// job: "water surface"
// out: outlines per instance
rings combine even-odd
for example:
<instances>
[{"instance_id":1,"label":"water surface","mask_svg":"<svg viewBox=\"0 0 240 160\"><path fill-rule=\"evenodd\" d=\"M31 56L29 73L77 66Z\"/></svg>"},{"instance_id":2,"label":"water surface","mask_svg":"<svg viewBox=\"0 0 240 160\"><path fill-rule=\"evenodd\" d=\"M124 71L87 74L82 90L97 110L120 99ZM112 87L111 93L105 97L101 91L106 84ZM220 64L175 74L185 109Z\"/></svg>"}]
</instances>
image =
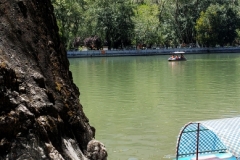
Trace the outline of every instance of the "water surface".
<instances>
[{"instance_id":1,"label":"water surface","mask_svg":"<svg viewBox=\"0 0 240 160\"><path fill-rule=\"evenodd\" d=\"M240 54L225 54L206 54L186 55L188 60L183 62L167 62L168 55L156 56L111 57L89 58L81 58L69 59L70 63L70 69L73 73L74 81L79 88L80 92L80 102L83 106L84 111L86 115L90 120L90 124L96 128L96 138L104 143L108 151L108 160L153 160L168 159L174 156L177 136L182 126L187 123L193 121L232 117L240 115Z\"/></svg>"}]
</instances>

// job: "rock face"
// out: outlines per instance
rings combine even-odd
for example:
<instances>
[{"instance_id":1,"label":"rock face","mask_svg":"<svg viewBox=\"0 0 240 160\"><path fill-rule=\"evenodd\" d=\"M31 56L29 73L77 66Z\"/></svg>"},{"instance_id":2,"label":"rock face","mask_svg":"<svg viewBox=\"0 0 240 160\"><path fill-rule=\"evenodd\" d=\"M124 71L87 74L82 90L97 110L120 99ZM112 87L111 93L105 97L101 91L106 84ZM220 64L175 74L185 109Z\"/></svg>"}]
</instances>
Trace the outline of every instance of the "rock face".
<instances>
[{"instance_id":1,"label":"rock face","mask_svg":"<svg viewBox=\"0 0 240 160\"><path fill-rule=\"evenodd\" d=\"M58 29L55 18L53 14L53 7L50 0L0 0L0 159L26 159L30 160L43 159L53 159L57 160L64 159L86 159L82 153L87 154L87 148L88 142L94 138L95 133L95 129L89 125L89 121L85 115L78 98L80 94L78 89L73 82L71 73L69 70L69 64L64 46L59 40Z\"/></svg>"}]
</instances>

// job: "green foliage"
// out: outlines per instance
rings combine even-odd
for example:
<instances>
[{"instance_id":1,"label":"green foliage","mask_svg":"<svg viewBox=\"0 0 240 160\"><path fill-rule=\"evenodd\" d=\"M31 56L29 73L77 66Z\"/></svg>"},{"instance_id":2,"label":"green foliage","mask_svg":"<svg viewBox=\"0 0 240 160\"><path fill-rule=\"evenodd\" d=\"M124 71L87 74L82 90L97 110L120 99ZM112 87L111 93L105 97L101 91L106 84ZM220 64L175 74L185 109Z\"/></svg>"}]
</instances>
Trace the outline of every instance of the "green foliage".
<instances>
[{"instance_id":1,"label":"green foliage","mask_svg":"<svg viewBox=\"0 0 240 160\"><path fill-rule=\"evenodd\" d=\"M237 29L236 31L237 37L236 35L235 43L238 45L240 45L240 29Z\"/></svg>"},{"instance_id":2,"label":"green foliage","mask_svg":"<svg viewBox=\"0 0 240 160\"><path fill-rule=\"evenodd\" d=\"M191 0L193 1L185 0L52 0L61 38L61 39L66 45L68 49L75 47L76 48L82 47L84 44L83 40L87 38L96 36L100 38L104 44L109 46L109 48L125 48L126 46L144 44L150 47L154 45L162 45L166 47L172 46L175 47L182 43L195 43L197 39L201 44L214 46L216 44L224 45L235 40L237 34L236 29L239 29L239 14L235 11L240 11L239 5L238 4L240 0L201 0Z\"/></svg>"},{"instance_id":3,"label":"green foliage","mask_svg":"<svg viewBox=\"0 0 240 160\"><path fill-rule=\"evenodd\" d=\"M160 42L162 43L164 47L174 46L176 47L180 42L180 34L178 34L178 28L175 22L175 18L176 12L175 14L176 7L172 0L168 1L169 0L162 0L161 3L158 4L159 12L159 20L160 24L161 38Z\"/></svg>"},{"instance_id":4,"label":"green foliage","mask_svg":"<svg viewBox=\"0 0 240 160\"><path fill-rule=\"evenodd\" d=\"M126 1L120 0L103 0L97 2L97 6L96 13L97 20L96 29L101 36L101 37L105 39L109 48L122 48L127 45L131 45L131 40L133 36L134 22L133 24L132 18L134 14L132 5Z\"/></svg>"},{"instance_id":5,"label":"green foliage","mask_svg":"<svg viewBox=\"0 0 240 160\"><path fill-rule=\"evenodd\" d=\"M71 39L78 33L80 25L79 25L81 21L83 21L82 15L83 11L84 1L82 0L52 0L53 6L54 6L55 16L56 16L59 29L59 33L61 37L61 39L66 45L68 48L70 45L70 39Z\"/></svg>"},{"instance_id":6,"label":"green foliage","mask_svg":"<svg viewBox=\"0 0 240 160\"><path fill-rule=\"evenodd\" d=\"M231 1L227 0L213 0L209 1L205 0L198 1L200 0L191 0L193 1L185 0L172 0L172 3L176 6L171 10L175 13L173 13L174 19L173 23L175 23L174 27L177 35L178 35L179 39L177 40L183 43L194 43L196 40L196 33L195 29L196 21L199 17L201 12L205 12L207 8L211 5L219 4L220 5L231 6L235 6L238 4L235 0Z\"/></svg>"},{"instance_id":7,"label":"green foliage","mask_svg":"<svg viewBox=\"0 0 240 160\"><path fill-rule=\"evenodd\" d=\"M134 20L135 28L135 43L136 45L141 44L147 44L150 46L154 45L153 44L158 42L159 34L159 26L158 11L158 7L156 4L150 5L143 4L136 7Z\"/></svg>"},{"instance_id":8,"label":"green foliage","mask_svg":"<svg viewBox=\"0 0 240 160\"><path fill-rule=\"evenodd\" d=\"M208 46L216 46L214 45L218 44L221 46L225 45L229 43L231 44L235 39L237 35L236 29L239 27L239 16L238 18L237 13L232 7L228 7L224 5L215 4L217 5L211 5L207 8L206 12L202 12L200 18L198 19L195 27L197 32L197 40L202 44Z\"/></svg>"}]
</instances>

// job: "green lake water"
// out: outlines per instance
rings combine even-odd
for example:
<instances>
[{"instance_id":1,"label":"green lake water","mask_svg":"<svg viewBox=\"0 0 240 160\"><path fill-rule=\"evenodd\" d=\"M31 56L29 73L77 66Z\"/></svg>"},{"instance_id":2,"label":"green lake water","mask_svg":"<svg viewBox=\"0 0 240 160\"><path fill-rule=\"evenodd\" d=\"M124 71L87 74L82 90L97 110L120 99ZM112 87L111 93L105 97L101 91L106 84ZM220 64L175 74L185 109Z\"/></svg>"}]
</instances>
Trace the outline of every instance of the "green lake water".
<instances>
[{"instance_id":1,"label":"green lake water","mask_svg":"<svg viewBox=\"0 0 240 160\"><path fill-rule=\"evenodd\" d=\"M175 154L175 148L178 134L182 126L189 122L194 121L214 119L232 117L240 115L240 54L234 53L235 54L226 53L222 54L186 54L187 61L177 62L167 62L168 55L150 56L114 57L86 58L69 58L70 68L73 74L74 83L79 87L80 93L80 102L86 115L90 119L90 124L96 128L96 139L104 143L107 149L109 160L164 160L171 159Z\"/></svg>"}]
</instances>

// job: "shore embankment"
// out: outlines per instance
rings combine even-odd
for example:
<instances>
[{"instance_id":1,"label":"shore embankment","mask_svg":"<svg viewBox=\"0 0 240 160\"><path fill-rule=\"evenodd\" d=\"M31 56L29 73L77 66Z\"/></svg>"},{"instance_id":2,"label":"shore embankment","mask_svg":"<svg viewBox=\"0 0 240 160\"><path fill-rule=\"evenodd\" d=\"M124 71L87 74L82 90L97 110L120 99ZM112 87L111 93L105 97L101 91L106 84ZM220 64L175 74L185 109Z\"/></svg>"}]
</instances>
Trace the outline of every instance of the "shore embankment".
<instances>
[{"instance_id":1,"label":"shore embankment","mask_svg":"<svg viewBox=\"0 0 240 160\"><path fill-rule=\"evenodd\" d=\"M135 50L98 50L78 51L67 51L67 57L70 58L92 57L104 57L123 56L142 56L161 55L169 55L176 51L186 52L184 53L189 54L209 53L240 53L240 47L218 47L214 48L181 48L161 49L155 49Z\"/></svg>"}]
</instances>

